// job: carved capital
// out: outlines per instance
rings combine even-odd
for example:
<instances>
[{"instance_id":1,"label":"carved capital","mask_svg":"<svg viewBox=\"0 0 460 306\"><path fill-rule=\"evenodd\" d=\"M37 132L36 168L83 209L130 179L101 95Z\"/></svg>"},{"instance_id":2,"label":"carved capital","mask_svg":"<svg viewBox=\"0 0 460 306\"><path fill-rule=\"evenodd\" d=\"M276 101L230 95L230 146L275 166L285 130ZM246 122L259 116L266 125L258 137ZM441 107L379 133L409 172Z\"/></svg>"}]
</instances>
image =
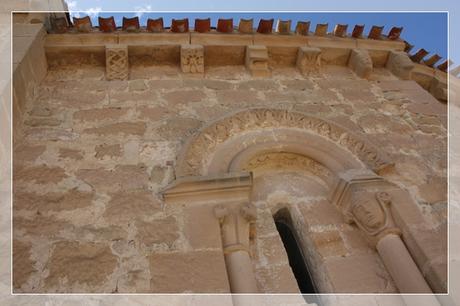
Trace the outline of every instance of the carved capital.
<instances>
[{"instance_id":1,"label":"carved capital","mask_svg":"<svg viewBox=\"0 0 460 306\"><path fill-rule=\"evenodd\" d=\"M388 234L400 234L400 230L396 226L392 216L390 206L392 202L390 194L384 189L389 186L380 178L376 176L370 176L366 177L361 177L347 181L343 180L334 194L333 200L342 212L346 222L355 224L365 233L367 238L371 245L375 247L379 240Z\"/></svg>"},{"instance_id":2,"label":"carved capital","mask_svg":"<svg viewBox=\"0 0 460 306\"><path fill-rule=\"evenodd\" d=\"M187 73L204 73L204 47L201 45L181 45L181 66L182 72Z\"/></svg>"},{"instance_id":3,"label":"carved capital","mask_svg":"<svg viewBox=\"0 0 460 306\"><path fill-rule=\"evenodd\" d=\"M107 80L126 80L129 74L128 57L128 49L126 45L106 45L106 76Z\"/></svg>"},{"instance_id":4,"label":"carved capital","mask_svg":"<svg viewBox=\"0 0 460 306\"><path fill-rule=\"evenodd\" d=\"M241 251L241 250L249 252L249 243L251 232L251 225L256 219L257 215L257 211L255 206L246 202L245 204L231 205L232 204L219 205L214 208L214 214L219 220L221 228L224 252L226 254L237 251Z\"/></svg>"}]
</instances>

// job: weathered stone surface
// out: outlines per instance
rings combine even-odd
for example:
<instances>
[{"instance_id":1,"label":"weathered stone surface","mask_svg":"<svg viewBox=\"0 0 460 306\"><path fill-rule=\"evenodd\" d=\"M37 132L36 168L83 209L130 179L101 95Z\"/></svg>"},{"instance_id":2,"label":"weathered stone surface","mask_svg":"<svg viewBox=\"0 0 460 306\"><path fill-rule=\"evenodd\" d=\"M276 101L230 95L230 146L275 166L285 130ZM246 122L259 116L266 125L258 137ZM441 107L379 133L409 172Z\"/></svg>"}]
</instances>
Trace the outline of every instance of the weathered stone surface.
<instances>
[{"instance_id":1,"label":"weathered stone surface","mask_svg":"<svg viewBox=\"0 0 460 306\"><path fill-rule=\"evenodd\" d=\"M294 277L291 268L287 263L282 265L274 266L270 266L256 269L256 277L260 287L263 292L268 293L289 293L298 294L299 292L298 286Z\"/></svg>"},{"instance_id":2,"label":"weathered stone surface","mask_svg":"<svg viewBox=\"0 0 460 306\"><path fill-rule=\"evenodd\" d=\"M359 77L364 78L369 78L372 72L373 68L373 63L368 51L365 49L352 49L351 51L350 58L348 64L349 67L354 70L354 71Z\"/></svg>"},{"instance_id":3,"label":"weathered stone surface","mask_svg":"<svg viewBox=\"0 0 460 306\"><path fill-rule=\"evenodd\" d=\"M60 292L60 288L69 286L87 285L88 291L97 291L95 286L103 284L113 272L117 265L117 258L112 253L110 249L107 245L99 243L82 243L75 241L62 241L54 244L49 264L49 274L45 281L46 287Z\"/></svg>"},{"instance_id":4,"label":"weathered stone surface","mask_svg":"<svg viewBox=\"0 0 460 306\"><path fill-rule=\"evenodd\" d=\"M36 160L40 155L44 153L46 149L46 145L22 145L17 148L15 148L13 158L16 161L23 161L32 162Z\"/></svg>"},{"instance_id":5,"label":"weathered stone surface","mask_svg":"<svg viewBox=\"0 0 460 306\"><path fill-rule=\"evenodd\" d=\"M152 254L149 258L151 278L151 291L157 293L199 293L229 293L229 289L228 280L222 250L216 251L195 251L184 253L160 253Z\"/></svg>"},{"instance_id":6,"label":"weathered stone surface","mask_svg":"<svg viewBox=\"0 0 460 306\"><path fill-rule=\"evenodd\" d=\"M111 120L118 120L128 113L128 108L114 107L109 108L98 108L94 109L82 110L78 111L73 114L73 118L77 120L89 122L104 120L108 119Z\"/></svg>"},{"instance_id":7,"label":"weathered stone surface","mask_svg":"<svg viewBox=\"0 0 460 306\"><path fill-rule=\"evenodd\" d=\"M145 107L140 107L138 108L139 118L141 119L145 119L154 121L158 121L169 118L173 115L173 113L169 108L160 106L156 107L143 106Z\"/></svg>"},{"instance_id":8,"label":"weathered stone surface","mask_svg":"<svg viewBox=\"0 0 460 306\"><path fill-rule=\"evenodd\" d=\"M14 209L19 210L25 209L26 210L37 210L41 212L52 211L74 210L92 205L92 201L94 197L94 193L83 192L73 189L64 193L48 193L41 195L35 193L21 192L15 192L14 199Z\"/></svg>"},{"instance_id":9,"label":"weathered stone surface","mask_svg":"<svg viewBox=\"0 0 460 306\"><path fill-rule=\"evenodd\" d=\"M217 92L217 98L220 103L228 104L235 103L237 104L242 102L247 103L260 101L259 100L255 91L243 90L224 90Z\"/></svg>"},{"instance_id":10,"label":"weathered stone surface","mask_svg":"<svg viewBox=\"0 0 460 306\"><path fill-rule=\"evenodd\" d=\"M95 153L96 151L95 157L99 159L103 159L106 156L110 157L108 158L118 157L122 155L121 149L121 145L119 144L107 145L109 144L100 144L95 147Z\"/></svg>"},{"instance_id":11,"label":"weathered stone surface","mask_svg":"<svg viewBox=\"0 0 460 306\"><path fill-rule=\"evenodd\" d=\"M324 232L318 232L312 233L312 238L315 245L316 249L322 257L326 257L345 256L347 253L343 240L340 235L338 231L326 231Z\"/></svg>"},{"instance_id":12,"label":"weathered stone surface","mask_svg":"<svg viewBox=\"0 0 460 306\"><path fill-rule=\"evenodd\" d=\"M157 128L157 132L159 136L165 139L171 140L175 140L178 138L183 138L188 136L194 133L202 124L202 122L196 119L192 118L187 118L176 117L166 120L161 126Z\"/></svg>"},{"instance_id":13,"label":"weathered stone surface","mask_svg":"<svg viewBox=\"0 0 460 306\"><path fill-rule=\"evenodd\" d=\"M330 225L334 224L336 225L344 223L343 217L340 211L330 203L327 201L319 201L312 204L303 203L299 203L298 206L307 225L311 227L318 225Z\"/></svg>"},{"instance_id":14,"label":"weathered stone surface","mask_svg":"<svg viewBox=\"0 0 460 306\"><path fill-rule=\"evenodd\" d=\"M15 180L35 182L37 184L54 184L58 183L64 179L68 177L63 168L54 166L48 166L43 164L43 165L24 168L14 173L14 178Z\"/></svg>"},{"instance_id":15,"label":"weathered stone surface","mask_svg":"<svg viewBox=\"0 0 460 306\"><path fill-rule=\"evenodd\" d=\"M390 51L388 59L386 64L386 68L394 74L403 80L409 80L411 76L412 71L414 67L414 64L408 56L407 52L397 51Z\"/></svg>"},{"instance_id":16,"label":"weathered stone surface","mask_svg":"<svg viewBox=\"0 0 460 306\"><path fill-rule=\"evenodd\" d=\"M37 214L31 219L16 217L13 218L14 230L14 236L18 232L24 232L30 236L35 236L51 238L60 237L62 232L65 230L73 230L73 226L69 223L64 221L59 220L53 217L45 217L41 215Z\"/></svg>"},{"instance_id":17,"label":"weathered stone surface","mask_svg":"<svg viewBox=\"0 0 460 306\"><path fill-rule=\"evenodd\" d=\"M165 94L164 97L165 100L168 101L168 106L173 107L180 104L186 104L190 103L199 102L205 99L206 98L206 94L202 91L198 90L183 90L179 91L174 91L170 93Z\"/></svg>"},{"instance_id":18,"label":"weathered stone surface","mask_svg":"<svg viewBox=\"0 0 460 306\"><path fill-rule=\"evenodd\" d=\"M119 192L111 194L111 199L107 205L104 213L104 217L112 222L118 221L122 222L129 221L129 220L142 218L146 214L153 214L161 208L158 200L153 196L152 192L145 190L139 190L141 191L125 192ZM151 234L155 236L155 233Z\"/></svg>"},{"instance_id":19,"label":"weathered stone surface","mask_svg":"<svg viewBox=\"0 0 460 306\"><path fill-rule=\"evenodd\" d=\"M301 73L306 74L312 72L316 72L319 70L321 63L321 49L314 47L308 47L304 46L299 48L297 54L296 65Z\"/></svg>"},{"instance_id":20,"label":"weathered stone surface","mask_svg":"<svg viewBox=\"0 0 460 306\"><path fill-rule=\"evenodd\" d=\"M297 90L301 91L312 90L314 89L314 83L309 80L305 80L301 79L303 80L284 80L280 82L287 90L293 90L297 91Z\"/></svg>"},{"instance_id":21,"label":"weathered stone surface","mask_svg":"<svg viewBox=\"0 0 460 306\"><path fill-rule=\"evenodd\" d=\"M34 267L35 261L31 257L31 244L17 240L13 240L13 290L18 289L27 282L27 281L32 274L38 270Z\"/></svg>"},{"instance_id":22,"label":"weathered stone surface","mask_svg":"<svg viewBox=\"0 0 460 306\"><path fill-rule=\"evenodd\" d=\"M147 222L141 221L136 221L137 233L136 239L138 241L146 246L150 246L154 244L165 244L169 247L172 247L173 243L179 238L179 230L176 219L171 216L164 219L155 220Z\"/></svg>"},{"instance_id":23,"label":"weathered stone surface","mask_svg":"<svg viewBox=\"0 0 460 306\"><path fill-rule=\"evenodd\" d=\"M359 256L347 257L340 257L330 258L326 260L326 268L329 279L332 284L334 292L363 293L369 292L376 293L393 293L397 292L392 280L386 271L383 265L376 254L364 254Z\"/></svg>"},{"instance_id":24,"label":"weathered stone surface","mask_svg":"<svg viewBox=\"0 0 460 306\"><path fill-rule=\"evenodd\" d=\"M24 123L24 124L32 127L49 126L59 126L62 122L62 121L56 118L28 118Z\"/></svg>"},{"instance_id":25,"label":"weathered stone surface","mask_svg":"<svg viewBox=\"0 0 460 306\"><path fill-rule=\"evenodd\" d=\"M101 168L95 169L82 169L77 171L76 176L97 189L106 190L119 190L142 189L147 187L148 177L145 166L141 164L137 165L117 165L114 169L110 170Z\"/></svg>"},{"instance_id":26,"label":"weathered stone surface","mask_svg":"<svg viewBox=\"0 0 460 306\"><path fill-rule=\"evenodd\" d=\"M147 89L147 87L145 83L142 79L137 79L139 80L135 80L129 81L129 91L141 91Z\"/></svg>"},{"instance_id":27,"label":"weathered stone surface","mask_svg":"<svg viewBox=\"0 0 460 306\"><path fill-rule=\"evenodd\" d=\"M119 134L128 135L136 135L141 136L145 134L146 128L146 124L143 122L121 122L119 123L109 124L101 127L85 129L84 132L90 134L94 134L103 136L110 135L115 135Z\"/></svg>"},{"instance_id":28,"label":"weathered stone surface","mask_svg":"<svg viewBox=\"0 0 460 306\"><path fill-rule=\"evenodd\" d=\"M192 248L196 249L205 248L221 248L222 245L218 220L215 216L211 206L200 206L198 207L188 207L184 209L185 231L186 237Z\"/></svg>"},{"instance_id":29,"label":"weathered stone surface","mask_svg":"<svg viewBox=\"0 0 460 306\"><path fill-rule=\"evenodd\" d=\"M67 158L75 160L82 160L84 156L84 154L82 151L73 149L64 148L60 148L59 151L59 157L63 158Z\"/></svg>"}]
</instances>

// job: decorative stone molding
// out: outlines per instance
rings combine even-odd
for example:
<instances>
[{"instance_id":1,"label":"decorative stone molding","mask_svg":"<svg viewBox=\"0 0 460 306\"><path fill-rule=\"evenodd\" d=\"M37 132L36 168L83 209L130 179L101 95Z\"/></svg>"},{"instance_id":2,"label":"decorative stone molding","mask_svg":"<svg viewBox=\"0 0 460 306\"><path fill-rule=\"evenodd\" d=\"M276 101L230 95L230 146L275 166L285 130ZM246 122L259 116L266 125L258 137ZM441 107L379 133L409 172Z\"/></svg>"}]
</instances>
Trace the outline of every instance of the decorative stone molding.
<instances>
[{"instance_id":1,"label":"decorative stone molding","mask_svg":"<svg viewBox=\"0 0 460 306\"><path fill-rule=\"evenodd\" d=\"M296 171L306 171L325 180L329 180L334 176L329 169L320 163L312 159L300 154L284 152L269 152L257 155L250 159L242 170L255 172L256 173L265 169L292 169Z\"/></svg>"},{"instance_id":2,"label":"decorative stone molding","mask_svg":"<svg viewBox=\"0 0 460 306\"><path fill-rule=\"evenodd\" d=\"M187 73L204 73L204 47L201 45L181 45L181 58L180 63L182 72Z\"/></svg>"},{"instance_id":3,"label":"decorative stone molding","mask_svg":"<svg viewBox=\"0 0 460 306\"><path fill-rule=\"evenodd\" d=\"M408 80L411 79L411 73L415 66L414 64L406 53L402 51L390 51L388 59L386 64L386 68L392 72L396 76L404 80Z\"/></svg>"},{"instance_id":4,"label":"decorative stone molding","mask_svg":"<svg viewBox=\"0 0 460 306\"><path fill-rule=\"evenodd\" d=\"M126 45L106 45L106 76L107 80L126 80L129 74L128 61L128 49Z\"/></svg>"},{"instance_id":5,"label":"decorative stone molding","mask_svg":"<svg viewBox=\"0 0 460 306\"><path fill-rule=\"evenodd\" d=\"M319 70L321 63L321 49L314 47L308 47L302 46L304 47L299 47L297 55L296 65L299 71L303 74L307 74L311 72L315 72Z\"/></svg>"},{"instance_id":6,"label":"decorative stone molding","mask_svg":"<svg viewBox=\"0 0 460 306\"><path fill-rule=\"evenodd\" d=\"M246 51L245 60L246 67L254 77L269 77L271 74L268 65L268 61L269 57L268 54L268 50L265 46L255 45L251 45L246 47Z\"/></svg>"},{"instance_id":7,"label":"decorative stone molding","mask_svg":"<svg viewBox=\"0 0 460 306\"><path fill-rule=\"evenodd\" d=\"M300 113L277 109L249 109L232 115L215 122L200 130L197 135L190 140L182 152L178 161L176 172L178 176L204 175L205 171L205 167L210 157L219 145L223 143L236 134L246 132L253 130L287 128L300 129L313 134L321 136L346 149L357 157L370 168L377 172L392 165L382 153L372 145L357 137L343 128L321 119L313 117Z\"/></svg>"},{"instance_id":8,"label":"decorative stone molding","mask_svg":"<svg viewBox=\"0 0 460 306\"><path fill-rule=\"evenodd\" d=\"M371 58L368 51L365 49L352 49L348 64L348 65L359 77L364 78L369 78L370 74L372 73L373 67L372 59Z\"/></svg>"}]
</instances>

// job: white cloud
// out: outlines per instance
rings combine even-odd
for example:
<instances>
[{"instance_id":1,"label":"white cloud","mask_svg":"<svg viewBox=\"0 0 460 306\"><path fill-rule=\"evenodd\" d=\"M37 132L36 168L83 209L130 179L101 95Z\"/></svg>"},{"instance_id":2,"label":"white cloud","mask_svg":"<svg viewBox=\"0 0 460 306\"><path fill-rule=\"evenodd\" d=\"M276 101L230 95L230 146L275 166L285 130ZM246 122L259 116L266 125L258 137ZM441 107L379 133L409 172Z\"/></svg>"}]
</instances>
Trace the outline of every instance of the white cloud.
<instances>
[{"instance_id":1,"label":"white cloud","mask_svg":"<svg viewBox=\"0 0 460 306\"><path fill-rule=\"evenodd\" d=\"M140 19L141 17L144 13L152 10L152 9L151 5L147 5L145 6L139 6L135 7L136 13L136 17L137 15Z\"/></svg>"},{"instance_id":2,"label":"white cloud","mask_svg":"<svg viewBox=\"0 0 460 306\"><path fill-rule=\"evenodd\" d=\"M86 10L85 11L86 14L91 17L95 17L101 12L102 8L100 7L93 7L95 8L90 8Z\"/></svg>"}]
</instances>

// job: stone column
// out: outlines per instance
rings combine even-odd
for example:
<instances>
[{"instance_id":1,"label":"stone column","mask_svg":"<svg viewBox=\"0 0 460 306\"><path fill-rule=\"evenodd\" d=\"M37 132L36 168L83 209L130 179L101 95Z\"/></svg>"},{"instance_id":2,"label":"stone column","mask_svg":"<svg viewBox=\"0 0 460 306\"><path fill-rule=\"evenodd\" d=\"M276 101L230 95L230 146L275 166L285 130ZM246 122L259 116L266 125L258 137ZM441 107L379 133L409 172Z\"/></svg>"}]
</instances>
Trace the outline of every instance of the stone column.
<instances>
[{"instance_id":1,"label":"stone column","mask_svg":"<svg viewBox=\"0 0 460 306\"><path fill-rule=\"evenodd\" d=\"M257 293L258 289L249 252L250 228L256 218L256 209L253 205L247 204L233 206L225 205L227 206L220 205L215 207L214 212L221 225L221 231L224 255L231 291L233 293Z\"/></svg>"},{"instance_id":2,"label":"stone column","mask_svg":"<svg viewBox=\"0 0 460 306\"><path fill-rule=\"evenodd\" d=\"M391 213L390 206L392 203L390 193L384 190L389 187L380 177L372 176L362 176L351 179L342 179L333 197L333 201L341 210L347 223L355 223L365 234L370 244L375 247L388 271L392 277L400 293L432 293L431 289L416 265L407 248L400 237L401 233L400 229L396 226ZM438 305L435 298L431 305Z\"/></svg>"}]
</instances>

